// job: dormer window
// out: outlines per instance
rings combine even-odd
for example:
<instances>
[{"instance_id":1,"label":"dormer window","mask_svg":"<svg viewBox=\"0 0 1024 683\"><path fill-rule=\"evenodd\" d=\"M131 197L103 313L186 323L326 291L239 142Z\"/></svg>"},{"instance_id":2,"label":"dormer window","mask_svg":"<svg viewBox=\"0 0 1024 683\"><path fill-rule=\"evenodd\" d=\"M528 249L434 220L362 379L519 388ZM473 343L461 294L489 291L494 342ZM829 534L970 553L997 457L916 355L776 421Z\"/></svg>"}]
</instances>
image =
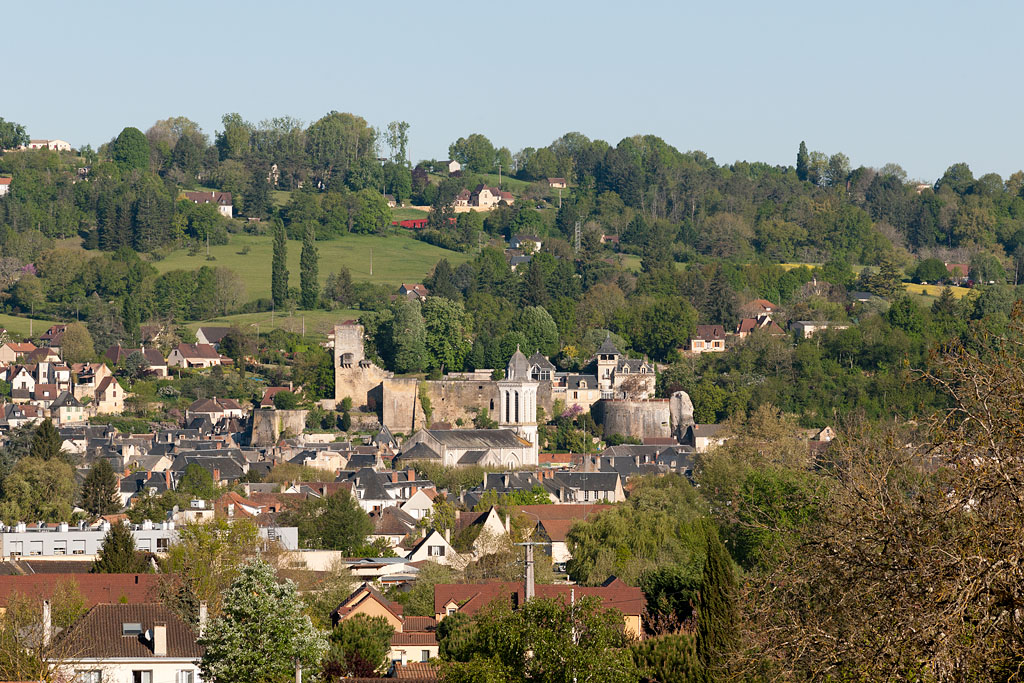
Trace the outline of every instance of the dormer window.
<instances>
[{"instance_id":1,"label":"dormer window","mask_svg":"<svg viewBox=\"0 0 1024 683\"><path fill-rule=\"evenodd\" d=\"M623 366L622 370L621 368L621 373L624 374L629 374L629 369L627 366Z\"/></svg>"},{"instance_id":2,"label":"dormer window","mask_svg":"<svg viewBox=\"0 0 1024 683\"><path fill-rule=\"evenodd\" d=\"M587 388L587 384L586 381L580 381L579 386L581 388Z\"/></svg>"},{"instance_id":3,"label":"dormer window","mask_svg":"<svg viewBox=\"0 0 1024 683\"><path fill-rule=\"evenodd\" d=\"M143 633L142 624L140 623L126 623L122 623L122 636L128 637L133 636L138 636Z\"/></svg>"}]
</instances>

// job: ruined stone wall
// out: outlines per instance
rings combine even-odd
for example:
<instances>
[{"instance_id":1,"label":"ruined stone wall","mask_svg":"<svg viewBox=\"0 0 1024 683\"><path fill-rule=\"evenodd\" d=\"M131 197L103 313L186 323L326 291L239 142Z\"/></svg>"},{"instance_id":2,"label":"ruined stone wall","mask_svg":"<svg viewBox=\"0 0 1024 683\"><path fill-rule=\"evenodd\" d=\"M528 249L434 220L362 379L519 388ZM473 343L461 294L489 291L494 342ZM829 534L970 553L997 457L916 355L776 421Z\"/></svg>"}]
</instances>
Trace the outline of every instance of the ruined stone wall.
<instances>
[{"instance_id":1,"label":"ruined stone wall","mask_svg":"<svg viewBox=\"0 0 1024 683\"><path fill-rule=\"evenodd\" d=\"M270 446L276 443L281 434L288 431L296 435L301 434L305 428L307 410L292 410L258 409L253 411L252 418L252 434L250 442L252 446Z\"/></svg>"},{"instance_id":2,"label":"ruined stone wall","mask_svg":"<svg viewBox=\"0 0 1024 683\"><path fill-rule=\"evenodd\" d=\"M670 402L666 399L652 399L648 400L599 400L591 409L596 421L603 426L603 435L607 437L616 434L635 437L641 439L651 437L668 437L672 436Z\"/></svg>"}]
</instances>

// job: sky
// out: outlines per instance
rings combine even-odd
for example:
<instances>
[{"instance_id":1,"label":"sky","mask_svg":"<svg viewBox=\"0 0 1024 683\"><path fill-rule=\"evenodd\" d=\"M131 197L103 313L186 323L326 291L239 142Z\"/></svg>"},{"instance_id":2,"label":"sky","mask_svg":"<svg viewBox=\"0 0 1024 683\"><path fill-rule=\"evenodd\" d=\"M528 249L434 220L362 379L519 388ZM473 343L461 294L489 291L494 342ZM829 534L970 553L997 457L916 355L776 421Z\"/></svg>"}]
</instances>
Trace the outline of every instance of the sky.
<instances>
[{"instance_id":1,"label":"sky","mask_svg":"<svg viewBox=\"0 0 1024 683\"><path fill-rule=\"evenodd\" d=\"M309 124L332 110L355 113L382 129L392 120L408 121L412 160L448 157L448 144L475 131L512 150L544 146L570 130L613 143L634 134L655 134L680 150L702 150L721 164L742 160L792 165L801 139L813 150L846 153L854 167L899 163L913 179L935 181L951 163L966 161L977 176L993 171L1005 177L1024 166L1024 139L1018 131L1024 93L1015 76L1024 48L1018 34L1024 18L1024 3L894 0L853 2L603 2L414 2L274 2L75 2L4 3L0 49L8 66L0 85L0 117L25 125L32 138L60 138L76 146L107 142L129 125L144 131L159 119L182 115L199 123L212 140L224 113L237 112L250 122L287 114Z\"/></svg>"}]
</instances>

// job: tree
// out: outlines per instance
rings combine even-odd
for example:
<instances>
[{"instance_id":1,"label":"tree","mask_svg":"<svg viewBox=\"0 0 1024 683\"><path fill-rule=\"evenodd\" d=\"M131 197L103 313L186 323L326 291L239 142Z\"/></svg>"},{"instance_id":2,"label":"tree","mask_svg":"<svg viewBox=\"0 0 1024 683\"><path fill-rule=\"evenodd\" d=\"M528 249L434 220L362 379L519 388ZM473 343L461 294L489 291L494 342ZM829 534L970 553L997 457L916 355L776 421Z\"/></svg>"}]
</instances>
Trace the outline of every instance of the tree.
<instances>
[{"instance_id":1,"label":"tree","mask_svg":"<svg viewBox=\"0 0 1024 683\"><path fill-rule=\"evenodd\" d=\"M294 410L298 407L299 403L297 395L291 391L280 391L275 393L272 399L275 408L279 410Z\"/></svg>"},{"instance_id":2,"label":"tree","mask_svg":"<svg viewBox=\"0 0 1024 683\"><path fill-rule=\"evenodd\" d=\"M178 539L170 548L166 557L161 563L161 574L177 575L181 581L188 585L198 601L207 603L212 616L219 613L225 592L237 575L241 566L248 560L257 556L262 544L257 527L251 521L240 519L231 520L217 519L210 522L192 523L177 527ZM172 581L164 586L167 593L176 593L181 584Z\"/></svg>"},{"instance_id":3,"label":"tree","mask_svg":"<svg viewBox=\"0 0 1024 683\"><path fill-rule=\"evenodd\" d=\"M28 520L36 520L50 522L70 521L76 492L76 487L73 467L61 458L42 459L37 457L23 457L16 463L3 481L3 496L0 500L0 516L8 525Z\"/></svg>"},{"instance_id":4,"label":"tree","mask_svg":"<svg viewBox=\"0 0 1024 683\"><path fill-rule=\"evenodd\" d=\"M731 559L720 539L714 524L708 521L705 525L706 543L706 556L698 601L697 630L697 654L705 670L714 675L714 681L722 674L728 658L738 645L737 585Z\"/></svg>"},{"instance_id":5,"label":"tree","mask_svg":"<svg viewBox=\"0 0 1024 683\"><path fill-rule=\"evenodd\" d=\"M150 366L149 362L141 352L142 351L135 350L126 358L123 364L123 370L128 377L133 380L137 380L145 376Z\"/></svg>"},{"instance_id":6,"label":"tree","mask_svg":"<svg viewBox=\"0 0 1024 683\"><path fill-rule=\"evenodd\" d=\"M477 614L472 621L464 621L445 634L443 647L450 658L441 664L441 679L455 683L486 681L544 681L552 683L569 683L573 681L600 681L612 683L639 681L640 673L633 663L627 646L631 639L624 633L621 613L616 610L602 610L596 597L587 596L570 605L568 601L535 598L513 611L507 603L497 601ZM446 642L466 636L461 647L449 647Z\"/></svg>"},{"instance_id":7,"label":"tree","mask_svg":"<svg viewBox=\"0 0 1024 683\"><path fill-rule=\"evenodd\" d=\"M202 500L211 500L219 496L219 489L210 472L205 468L195 463L190 463L186 467L181 480L177 487L177 491L193 499Z\"/></svg>"},{"instance_id":8,"label":"tree","mask_svg":"<svg viewBox=\"0 0 1024 683\"><path fill-rule=\"evenodd\" d=\"M42 460L48 460L57 459L66 460L67 456L62 451L63 440L54 425L51 419L47 418L36 428L31 447L30 456Z\"/></svg>"},{"instance_id":9,"label":"tree","mask_svg":"<svg viewBox=\"0 0 1024 683\"><path fill-rule=\"evenodd\" d=\"M353 677L373 677L380 674L389 663L390 640L394 633L394 629L383 616L370 616L359 613L343 620L336 626L330 637L330 647L324 667L325 678L330 681Z\"/></svg>"},{"instance_id":10,"label":"tree","mask_svg":"<svg viewBox=\"0 0 1024 683\"><path fill-rule=\"evenodd\" d=\"M118 479L107 459L99 459L93 466L83 482L80 495L81 507L93 515L97 516L117 513L121 508L118 492Z\"/></svg>"},{"instance_id":11,"label":"tree","mask_svg":"<svg viewBox=\"0 0 1024 683\"><path fill-rule=\"evenodd\" d=\"M300 258L300 300L302 308L308 310L316 308L319 294L318 253L315 244L315 226L310 222L306 228Z\"/></svg>"},{"instance_id":12,"label":"tree","mask_svg":"<svg viewBox=\"0 0 1024 683\"><path fill-rule=\"evenodd\" d=\"M110 145L109 152L111 158L122 170L147 169L150 161L150 149L148 141L145 136L139 129L132 127L125 127Z\"/></svg>"},{"instance_id":13,"label":"tree","mask_svg":"<svg viewBox=\"0 0 1024 683\"><path fill-rule=\"evenodd\" d=\"M286 513L288 523L298 527L300 541L304 547L344 551L349 557L366 542L366 538L373 530L373 523L352 495L344 490L331 495L305 501L296 511Z\"/></svg>"},{"instance_id":14,"label":"tree","mask_svg":"<svg viewBox=\"0 0 1024 683\"><path fill-rule=\"evenodd\" d=\"M807 147L804 141L801 141L798 151L796 165L796 173L799 180L804 181L808 180L809 158Z\"/></svg>"},{"instance_id":15,"label":"tree","mask_svg":"<svg viewBox=\"0 0 1024 683\"><path fill-rule=\"evenodd\" d=\"M465 170L480 173L490 173L494 171L497 158L497 151L485 135L474 133L465 138L460 138L449 146L449 154L451 159L460 162Z\"/></svg>"},{"instance_id":16,"label":"tree","mask_svg":"<svg viewBox=\"0 0 1024 683\"><path fill-rule=\"evenodd\" d=\"M1006 273L998 258L989 253L979 252L973 256L970 263L969 274L974 281L980 284L988 284L993 283L1000 284L1004 284L1007 279Z\"/></svg>"},{"instance_id":17,"label":"tree","mask_svg":"<svg viewBox=\"0 0 1024 683\"><path fill-rule=\"evenodd\" d=\"M42 600L36 595L28 596L15 592L7 598L4 612L0 616L0 678L9 681L37 681L45 683L62 683L67 680L65 665L81 656L81 639L54 637L47 639L43 637L45 625ZM86 602L74 580L58 582L51 595L47 596L50 603L50 627L53 631L65 633L86 611Z\"/></svg>"},{"instance_id":18,"label":"tree","mask_svg":"<svg viewBox=\"0 0 1024 683\"><path fill-rule=\"evenodd\" d=\"M643 641L632 645L630 650L635 666L643 672L645 683L682 683L702 681L706 678L696 653L695 640L691 633L679 633L647 638Z\"/></svg>"},{"instance_id":19,"label":"tree","mask_svg":"<svg viewBox=\"0 0 1024 683\"><path fill-rule=\"evenodd\" d=\"M114 522L104 537L102 545L90 571L94 573L146 573L154 571L145 554L136 550L134 538L128 526L119 522Z\"/></svg>"},{"instance_id":20,"label":"tree","mask_svg":"<svg viewBox=\"0 0 1024 683\"><path fill-rule=\"evenodd\" d=\"M323 295L324 300L332 307L338 306L343 307L351 306L353 302L353 286L351 274L347 267L343 267L340 271L328 275L324 288Z\"/></svg>"},{"instance_id":21,"label":"tree","mask_svg":"<svg viewBox=\"0 0 1024 683\"><path fill-rule=\"evenodd\" d=\"M407 164L406 151L408 144L408 132L410 125L404 121L393 121L388 124L387 131L387 143L391 151L391 161L397 164Z\"/></svg>"},{"instance_id":22,"label":"tree","mask_svg":"<svg viewBox=\"0 0 1024 683\"><path fill-rule=\"evenodd\" d=\"M949 271L942 260L933 257L921 260L914 270L914 280L919 283L936 282L949 278Z\"/></svg>"},{"instance_id":23,"label":"tree","mask_svg":"<svg viewBox=\"0 0 1024 683\"><path fill-rule=\"evenodd\" d=\"M450 371L462 368L466 357L470 351L472 346L469 336L469 328L472 319L467 315L461 302L437 296L431 296L422 305L422 314L424 323L425 337L424 341L427 354L427 369L437 369L443 371Z\"/></svg>"},{"instance_id":24,"label":"tree","mask_svg":"<svg viewBox=\"0 0 1024 683\"><path fill-rule=\"evenodd\" d=\"M199 642L205 649L200 665L203 679L212 683L285 683L295 679L296 661L305 671L316 671L327 649L322 632L316 629L305 614L294 583L289 580L279 583L272 567L260 559L244 564L226 594L222 614L210 620Z\"/></svg>"},{"instance_id":25,"label":"tree","mask_svg":"<svg viewBox=\"0 0 1024 683\"><path fill-rule=\"evenodd\" d=\"M0 151L17 149L22 146L26 146L31 142L24 126L12 121L6 121L0 116Z\"/></svg>"},{"instance_id":26,"label":"tree","mask_svg":"<svg viewBox=\"0 0 1024 683\"><path fill-rule=\"evenodd\" d=\"M278 219L274 221L273 232L273 246L271 291L274 304L277 308L283 308L287 305L288 293L287 241L283 223Z\"/></svg>"},{"instance_id":27,"label":"tree","mask_svg":"<svg viewBox=\"0 0 1024 683\"><path fill-rule=\"evenodd\" d=\"M96 355L92 337L85 325L81 323L76 322L68 324L61 340L61 354L64 361L70 363L78 363L92 361Z\"/></svg>"}]
</instances>

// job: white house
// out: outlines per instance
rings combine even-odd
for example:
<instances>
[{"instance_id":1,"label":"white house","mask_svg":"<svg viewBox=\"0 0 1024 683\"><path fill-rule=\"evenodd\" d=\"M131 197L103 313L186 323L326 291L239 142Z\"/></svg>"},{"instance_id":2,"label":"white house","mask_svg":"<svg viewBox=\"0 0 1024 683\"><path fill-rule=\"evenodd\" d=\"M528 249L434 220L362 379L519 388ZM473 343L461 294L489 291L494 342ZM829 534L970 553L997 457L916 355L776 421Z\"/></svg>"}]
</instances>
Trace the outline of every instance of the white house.
<instances>
[{"instance_id":1,"label":"white house","mask_svg":"<svg viewBox=\"0 0 1024 683\"><path fill-rule=\"evenodd\" d=\"M9 192L12 178L8 177L0 177L0 197L4 196Z\"/></svg>"},{"instance_id":2,"label":"white house","mask_svg":"<svg viewBox=\"0 0 1024 683\"><path fill-rule=\"evenodd\" d=\"M195 368L207 368L222 364L222 357L211 344L189 344L181 343L172 350L167 359L167 366L172 367Z\"/></svg>"},{"instance_id":3,"label":"white house","mask_svg":"<svg viewBox=\"0 0 1024 683\"><path fill-rule=\"evenodd\" d=\"M438 531L434 529L429 532L410 552L405 559L409 562L415 562L423 560L429 560L444 565L462 569L467 563L466 559L456 552L448 540Z\"/></svg>"},{"instance_id":4,"label":"white house","mask_svg":"<svg viewBox=\"0 0 1024 683\"><path fill-rule=\"evenodd\" d=\"M52 663L63 671L64 680L74 680L80 683L197 683L201 682L199 662L203 652L197 643L198 634L168 607L158 603L119 604L97 604L72 626L62 642L62 661ZM44 605L44 628L48 628L48 609Z\"/></svg>"},{"instance_id":5,"label":"white house","mask_svg":"<svg viewBox=\"0 0 1024 683\"><path fill-rule=\"evenodd\" d=\"M33 139L23 148L32 149L48 149L54 151L71 151L71 146L69 142L57 139L52 140L40 139Z\"/></svg>"},{"instance_id":6,"label":"white house","mask_svg":"<svg viewBox=\"0 0 1024 683\"><path fill-rule=\"evenodd\" d=\"M227 218L233 218L233 212L232 195L230 192L206 191L198 192L185 192L184 195L187 200L197 204L212 204L216 205L220 214Z\"/></svg>"}]
</instances>

